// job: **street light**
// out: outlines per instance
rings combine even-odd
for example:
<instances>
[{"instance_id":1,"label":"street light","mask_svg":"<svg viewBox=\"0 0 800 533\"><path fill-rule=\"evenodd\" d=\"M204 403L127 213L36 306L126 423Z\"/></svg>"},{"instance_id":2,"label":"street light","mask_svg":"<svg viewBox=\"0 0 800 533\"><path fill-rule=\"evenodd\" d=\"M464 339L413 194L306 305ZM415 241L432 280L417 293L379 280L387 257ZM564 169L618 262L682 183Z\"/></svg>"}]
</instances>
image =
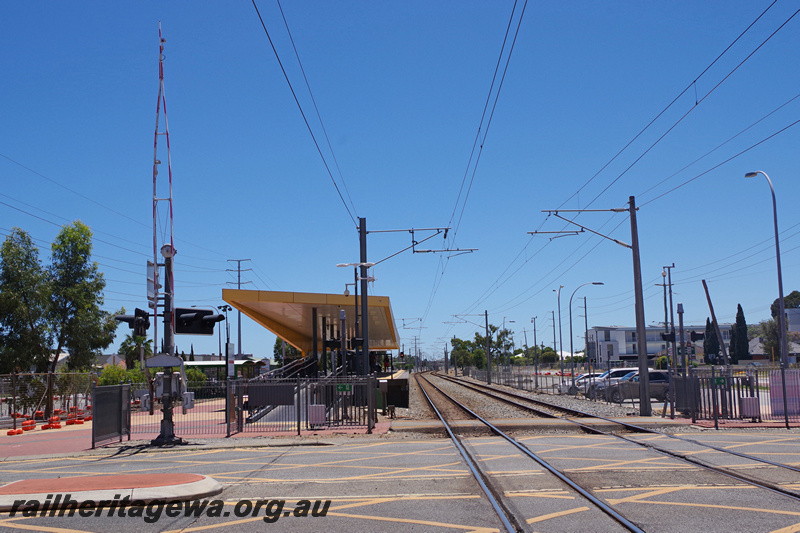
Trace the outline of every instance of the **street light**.
<instances>
[{"instance_id":1,"label":"street light","mask_svg":"<svg viewBox=\"0 0 800 533\"><path fill-rule=\"evenodd\" d=\"M772 196L776 255L779 297L778 301L779 305L779 312L778 316L781 365L784 369L788 367L788 351L785 318L785 310L782 279L782 274L779 241L779 236L777 216L776 198L772 182L767 174L763 171L747 172L744 178L751 178L761 174L766 178L769 184Z\"/></svg>"},{"instance_id":2,"label":"street light","mask_svg":"<svg viewBox=\"0 0 800 533\"><path fill-rule=\"evenodd\" d=\"M785 372L788 367L788 358L787 331L785 321L785 308L783 290L778 228L776 198L773 185L768 175L764 171L747 172L744 178L749 178L756 177L759 173L764 175L769 184L772 196L775 240L779 297L779 309L778 322L781 365L782 386L783 390L784 412L787 430L789 428L788 411L788 404L785 377Z\"/></svg>"},{"instance_id":3,"label":"street light","mask_svg":"<svg viewBox=\"0 0 800 533\"><path fill-rule=\"evenodd\" d=\"M588 285L604 285L604 282L586 282L575 289L570 297L569 304L569 327L570 341L571 363L571 377L572 385L570 388L570 392L575 386L575 365L574 361L573 340L572 320L571 309L571 305L572 299L577 291L582 287Z\"/></svg>"},{"instance_id":4,"label":"street light","mask_svg":"<svg viewBox=\"0 0 800 533\"><path fill-rule=\"evenodd\" d=\"M363 370L362 374L369 374L368 313L368 300L366 292L366 282L375 280L373 278L366 276L366 269L375 265L375 263L367 262L361 262L359 263L340 263L335 266L340 267L354 267L354 281L356 285L356 291L355 296L356 304L356 339L358 336L358 309L357 286L358 281L364 281L362 296L362 315L364 319L362 326L362 353L367 356L357 359ZM362 277L358 277L358 268L362 267Z\"/></svg>"},{"instance_id":5,"label":"street light","mask_svg":"<svg viewBox=\"0 0 800 533\"><path fill-rule=\"evenodd\" d=\"M507 334L504 340L503 350L505 355L505 358L506 366L510 366L510 355L507 348ZM506 331L505 325L507 316L503 316L503 331ZM514 319L507 322L511 323L515 323ZM512 344L513 346L513 342L512 340Z\"/></svg>"},{"instance_id":6,"label":"street light","mask_svg":"<svg viewBox=\"0 0 800 533\"><path fill-rule=\"evenodd\" d=\"M563 378L563 341L561 323L560 293L560 290L565 287L561 284L558 289L553 289L554 292L557 292L558 308L559 342L559 353L558 351L560 366L560 373Z\"/></svg>"}]
</instances>

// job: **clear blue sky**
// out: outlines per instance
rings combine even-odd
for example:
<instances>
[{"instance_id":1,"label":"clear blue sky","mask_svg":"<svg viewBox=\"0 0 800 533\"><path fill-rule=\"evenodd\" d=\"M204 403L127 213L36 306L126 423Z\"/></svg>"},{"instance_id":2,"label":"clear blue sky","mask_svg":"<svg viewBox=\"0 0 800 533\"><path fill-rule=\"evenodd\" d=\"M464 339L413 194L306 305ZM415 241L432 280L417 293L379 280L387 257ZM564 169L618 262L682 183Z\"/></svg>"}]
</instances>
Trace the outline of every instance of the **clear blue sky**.
<instances>
[{"instance_id":1,"label":"clear blue sky","mask_svg":"<svg viewBox=\"0 0 800 533\"><path fill-rule=\"evenodd\" d=\"M368 230L451 227L447 241L437 236L420 248L478 248L476 253L453 256L405 252L375 266L370 293L390 296L406 352L417 340L424 355L439 356L452 335L471 338L477 327L452 316L489 313L490 323L513 328L518 346L537 315L538 338L551 345L555 289L561 284L564 340L568 347L568 297L582 282L603 281L604 287L584 286L575 297L588 296L589 325L634 325L631 253L590 233L552 240L528 231L558 231L567 227L542 209L619 209L636 196L647 322L663 321L661 267L673 263L674 301L685 304L685 323L703 323L709 314L700 279L707 279L720 322L732 322L739 302L750 324L766 319L777 292L770 193L765 179L744 180L745 171L766 170L776 187L786 294L799 288L798 145L800 110L798 15L768 39L800 6L795 2L777 1L707 72L706 68L769 7L770 2L539 2L527 4L507 69L506 62L524 3L502 2L282 2L283 11L331 143L330 153L276 2L257 2L284 67L350 211L343 205L302 118L251 2L3 2L1 8L0 235L18 225L37 239L44 261L60 225L79 218L95 231L95 256L107 280L107 310L145 306L145 263L152 255L152 158L158 78L158 24L166 37L165 82L174 178L177 304L221 305L221 290L235 280L228 259L248 258L245 289L340 293L353 274L335 264L358 261L358 237L352 216L366 217ZM597 212L581 214L577 222L630 243L627 215ZM377 262L411 245L409 233L371 233L368 239L369 260ZM245 317L243 321L243 352L270 357L275 337ZM177 337L179 351L218 352L218 338ZM488 97L489 105L481 131L482 148L470 157ZM577 347L584 319L574 310ZM510 19L512 31L501 59L501 48ZM498 57L501 71L489 96ZM482 325L481 316L464 319Z\"/></svg>"}]
</instances>

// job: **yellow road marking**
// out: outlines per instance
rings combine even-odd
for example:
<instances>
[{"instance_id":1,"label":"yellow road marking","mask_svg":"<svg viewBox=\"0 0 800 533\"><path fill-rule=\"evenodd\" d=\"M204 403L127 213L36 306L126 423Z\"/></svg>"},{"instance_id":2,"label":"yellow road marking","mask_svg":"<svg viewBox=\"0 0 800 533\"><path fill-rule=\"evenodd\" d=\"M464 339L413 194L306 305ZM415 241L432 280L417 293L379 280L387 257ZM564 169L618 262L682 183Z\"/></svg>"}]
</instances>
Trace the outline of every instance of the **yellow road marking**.
<instances>
[{"instance_id":1,"label":"yellow road marking","mask_svg":"<svg viewBox=\"0 0 800 533\"><path fill-rule=\"evenodd\" d=\"M577 508L548 514L526 520L526 523L531 524L540 522L573 514L591 510L587 507L581 507Z\"/></svg>"}]
</instances>

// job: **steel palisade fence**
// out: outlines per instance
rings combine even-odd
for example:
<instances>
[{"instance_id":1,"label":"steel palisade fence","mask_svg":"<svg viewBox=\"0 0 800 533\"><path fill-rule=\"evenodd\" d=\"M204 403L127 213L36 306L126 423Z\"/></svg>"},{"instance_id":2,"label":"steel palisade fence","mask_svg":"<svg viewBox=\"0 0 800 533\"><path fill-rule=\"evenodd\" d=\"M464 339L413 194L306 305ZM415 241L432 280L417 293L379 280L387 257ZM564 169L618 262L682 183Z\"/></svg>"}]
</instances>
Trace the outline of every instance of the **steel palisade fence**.
<instances>
[{"instance_id":1,"label":"steel palisade fence","mask_svg":"<svg viewBox=\"0 0 800 533\"><path fill-rule=\"evenodd\" d=\"M719 366L690 367L685 378L680 375L674 376L675 403L671 407L667 401L650 400L662 406L663 413L674 412L698 420L749 420L754 422L775 421L800 423L800 369L782 370L778 367L742 365L729 367ZM522 390L553 394L560 394L559 384L570 381L571 376L556 375L540 367L540 373L536 375L532 367L500 367L492 369L492 382ZM484 383L487 378L486 371L467 367L462 373ZM635 405L640 399L622 396L622 403L631 402ZM610 401L602 395L594 399L600 401Z\"/></svg>"},{"instance_id":2,"label":"steel palisade fence","mask_svg":"<svg viewBox=\"0 0 800 533\"><path fill-rule=\"evenodd\" d=\"M375 398L377 382L373 376L347 376L340 377L300 378L268 380L233 380L229 382L203 383L190 383L188 389L195 393L194 409L184 410L180 404L176 405L173 415L176 435L228 436L234 433L300 432L304 430L322 429L334 427L362 427L373 428L377 413ZM160 400L153 403L153 415L144 407L140 398L148 392L144 383L132 386L132 433L159 433L162 415Z\"/></svg>"}]
</instances>

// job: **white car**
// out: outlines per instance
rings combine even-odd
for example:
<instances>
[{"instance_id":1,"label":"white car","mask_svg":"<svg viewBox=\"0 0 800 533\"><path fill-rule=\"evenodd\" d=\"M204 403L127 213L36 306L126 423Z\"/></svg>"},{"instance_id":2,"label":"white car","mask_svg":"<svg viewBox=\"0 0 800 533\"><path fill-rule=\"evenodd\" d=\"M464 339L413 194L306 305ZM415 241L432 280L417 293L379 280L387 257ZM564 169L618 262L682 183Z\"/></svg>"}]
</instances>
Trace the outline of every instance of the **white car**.
<instances>
[{"instance_id":1,"label":"white car","mask_svg":"<svg viewBox=\"0 0 800 533\"><path fill-rule=\"evenodd\" d=\"M575 378L575 388L570 394L575 394L579 391L586 392L591 382L598 379L603 374L599 372L594 373L585 373ZM571 378L567 378L559 385L559 392L562 394L570 393L573 384Z\"/></svg>"}]
</instances>

